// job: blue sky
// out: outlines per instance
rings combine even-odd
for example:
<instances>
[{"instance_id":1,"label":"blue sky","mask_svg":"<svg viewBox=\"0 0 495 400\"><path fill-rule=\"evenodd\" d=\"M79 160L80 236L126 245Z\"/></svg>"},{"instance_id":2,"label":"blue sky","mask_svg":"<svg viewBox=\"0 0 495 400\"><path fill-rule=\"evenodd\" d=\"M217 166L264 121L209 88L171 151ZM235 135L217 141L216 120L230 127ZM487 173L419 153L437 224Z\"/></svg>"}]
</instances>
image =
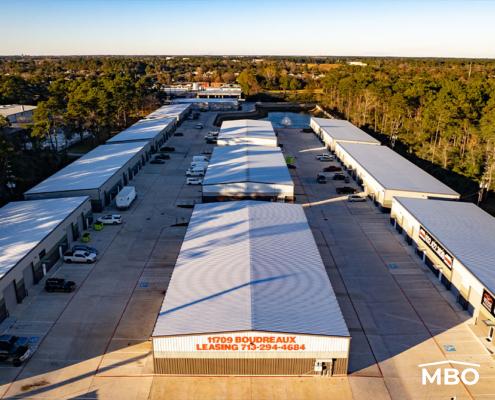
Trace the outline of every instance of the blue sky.
<instances>
[{"instance_id":1,"label":"blue sky","mask_svg":"<svg viewBox=\"0 0 495 400\"><path fill-rule=\"evenodd\" d=\"M344 1L316 0L106 0L0 0L1 21L0 26L0 55L23 54L229 54L319 55L471 57L495 57L495 0L348 0Z\"/></svg>"}]
</instances>

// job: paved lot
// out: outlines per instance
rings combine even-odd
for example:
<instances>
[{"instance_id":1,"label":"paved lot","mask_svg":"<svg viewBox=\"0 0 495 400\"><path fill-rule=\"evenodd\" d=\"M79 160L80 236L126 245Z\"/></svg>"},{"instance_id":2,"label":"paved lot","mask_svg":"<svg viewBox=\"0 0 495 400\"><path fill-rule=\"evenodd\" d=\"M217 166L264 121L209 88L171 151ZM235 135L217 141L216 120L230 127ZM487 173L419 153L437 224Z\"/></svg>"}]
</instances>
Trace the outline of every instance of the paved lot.
<instances>
[{"instance_id":1,"label":"paved lot","mask_svg":"<svg viewBox=\"0 0 495 400\"><path fill-rule=\"evenodd\" d=\"M344 197L336 195L333 182L318 186L314 178L323 165L314 159L314 155L321 152L321 145L314 135L292 130L279 132L286 153L297 157L297 170L291 170L296 184L297 202L304 205L317 242L352 335L350 373L348 378L322 378L162 377L153 375L150 335L185 233L185 227L171 227L176 223L189 218L191 210L176 207L177 201L200 199L199 187L185 185L184 172L192 156L199 153L206 147L202 138L208 127L199 132L192 128L194 121L187 121L180 129L186 136L172 138L170 143L178 149L165 165L147 165L133 181L140 197L129 211L123 212L125 224L93 233L93 244L101 250L100 261L93 266L63 265L56 274L75 280L80 288L73 294L29 294L30 303L23 304L15 316L11 331L39 338L39 348L33 358L22 368L0 367L1 395L5 398L82 399L326 399L445 399L493 399L495 371L492 358L466 326L467 315L456 307L443 287L436 283L396 232L388 225L388 216L380 212L370 203L348 203ZM418 363L447 360L482 362L480 383L472 387L421 386ZM212 123L214 113L202 113L203 123ZM457 351L447 353L443 345L454 345Z\"/></svg>"}]
</instances>

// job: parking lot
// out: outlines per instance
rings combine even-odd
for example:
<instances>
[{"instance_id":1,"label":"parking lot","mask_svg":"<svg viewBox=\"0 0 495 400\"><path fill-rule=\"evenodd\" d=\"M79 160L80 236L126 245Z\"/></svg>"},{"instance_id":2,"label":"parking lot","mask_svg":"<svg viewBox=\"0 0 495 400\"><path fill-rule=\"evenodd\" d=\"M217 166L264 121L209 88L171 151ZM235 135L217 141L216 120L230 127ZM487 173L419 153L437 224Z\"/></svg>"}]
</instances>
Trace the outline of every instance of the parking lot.
<instances>
[{"instance_id":1,"label":"parking lot","mask_svg":"<svg viewBox=\"0 0 495 400\"><path fill-rule=\"evenodd\" d=\"M178 203L200 201L200 186L185 186L185 172L193 155L200 154L206 147L203 137L211 127L215 113L201 113L202 130L193 129L196 121L186 121L178 128L185 136L171 138L169 144L177 149L163 165L146 165L132 181L139 198L128 211L122 211L123 225L105 227L102 232L92 232L92 245L100 250L99 261L93 265L63 264L54 275L76 281L78 288L73 294L30 293L29 302L21 305L9 332L37 338L38 351L22 368L1 365L2 398L92 399L369 399L371 392L374 399L442 399L495 398L493 392L495 373L493 359L466 325L467 315L457 307L447 291L433 280L432 276L388 223L388 215L382 213L369 202L349 203L346 196L335 194L335 185L344 186L341 182L316 183L316 175L325 164L314 159L323 150L315 135L292 129L278 131L286 154L296 157L297 170L291 170L296 188L296 201L304 206L323 259L352 336L349 377L343 378L221 377L166 377L153 375L150 335L186 230L181 224L190 217L192 209L177 207ZM419 363L448 360L481 362L479 383L474 386L421 386Z\"/></svg>"}]
</instances>

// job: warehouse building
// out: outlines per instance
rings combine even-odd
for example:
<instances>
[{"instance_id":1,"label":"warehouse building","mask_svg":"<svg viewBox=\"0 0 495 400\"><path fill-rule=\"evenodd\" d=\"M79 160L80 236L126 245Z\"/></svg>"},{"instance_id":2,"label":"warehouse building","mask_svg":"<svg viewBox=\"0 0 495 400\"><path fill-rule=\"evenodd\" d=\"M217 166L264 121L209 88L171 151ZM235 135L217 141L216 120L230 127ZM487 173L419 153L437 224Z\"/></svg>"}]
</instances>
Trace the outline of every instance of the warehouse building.
<instances>
[{"instance_id":1,"label":"warehouse building","mask_svg":"<svg viewBox=\"0 0 495 400\"><path fill-rule=\"evenodd\" d=\"M152 153L158 150L172 134L175 128L177 120L173 117L167 118L145 119L139 121L125 130L114 136L106 142L108 144L146 141L150 143Z\"/></svg>"},{"instance_id":2,"label":"warehouse building","mask_svg":"<svg viewBox=\"0 0 495 400\"><path fill-rule=\"evenodd\" d=\"M231 146L215 147L202 183L203 202L247 199L252 199L276 201L294 201L294 185L290 175L284 158L280 148L276 147L237 145Z\"/></svg>"},{"instance_id":3,"label":"warehouse building","mask_svg":"<svg viewBox=\"0 0 495 400\"><path fill-rule=\"evenodd\" d=\"M183 105L187 104L191 106L193 110L210 111L222 111L239 110L239 101L235 98L180 98L172 100L172 104L179 104Z\"/></svg>"},{"instance_id":4,"label":"warehouse building","mask_svg":"<svg viewBox=\"0 0 495 400\"><path fill-rule=\"evenodd\" d=\"M138 173L149 157L150 151L150 142L135 142L108 144L99 146L24 193L25 200L29 200L49 198L58 198L80 196L89 196L94 211L100 211L111 203L120 189L124 186Z\"/></svg>"},{"instance_id":5,"label":"warehouse building","mask_svg":"<svg viewBox=\"0 0 495 400\"><path fill-rule=\"evenodd\" d=\"M277 146L277 137L270 121L253 120L245 119L238 120L224 121L221 126L217 141L217 145L221 146L234 145L252 145L273 146Z\"/></svg>"},{"instance_id":6,"label":"warehouse building","mask_svg":"<svg viewBox=\"0 0 495 400\"><path fill-rule=\"evenodd\" d=\"M168 104L170 105L165 105L156 110L147 116L145 119L168 118L175 118L179 124L181 122L190 114L192 108L190 104Z\"/></svg>"},{"instance_id":7,"label":"warehouse building","mask_svg":"<svg viewBox=\"0 0 495 400\"><path fill-rule=\"evenodd\" d=\"M30 288L38 283L57 262L72 242L78 239L83 230L87 228L92 222L91 204L88 197L72 197L70 198L12 202L0 208L0 322L4 320L27 295Z\"/></svg>"},{"instance_id":8,"label":"warehouse building","mask_svg":"<svg viewBox=\"0 0 495 400\"><path fill-rule=\"evenodd\" d=\"M350 336L302 207L298 205L252 201L239 201L196 205L161 309L152 336L155 373L161 374L204 375L346 375L350 342Z\"/></svg>"},{"instance_id":9,"label":"warehouse building","mask_svg":"<svg viewBox=\"0 0 495 400\"><path fill-rule=\"evenodd\" d=\"M400 233L404 233L406 241L415 247L416 252L447 289L452 291L461 305L475 317L475 329L478 333L491 341L495 340L495 271L494 267L495 253L495 219L478 207L471 203L416 199L399 197L394 198L391 213L391 221Z\"/></svg>"},{"instance_id":10,"label":"warehouse building","mask_svg":"<svg viewBox=\"0 0 495 400\"><path fill-rule=\"evenodd\" d=\"M378 205L385 209L390 209L392 205L392 198L396 196L422 198L433 198L457 200L461 196L450 188L386 146L372 146L364 144L346 143L337 143L335 153L346 167L351 170L351 173L363 187L365 193Z\"/></svg>"},{"instance_id":11,"label":"warehouse building","mask_svg":"<svg viewBox=\"0 0 495 400\"><path fill-rule=\"evenodd\" d=\"M380 145L380 142L348 121L346 120L330 119L311 117L310 125L317 135L330 150L334 151L337 143L356 143L376 145Z\"/></svg>"}]
</instances>

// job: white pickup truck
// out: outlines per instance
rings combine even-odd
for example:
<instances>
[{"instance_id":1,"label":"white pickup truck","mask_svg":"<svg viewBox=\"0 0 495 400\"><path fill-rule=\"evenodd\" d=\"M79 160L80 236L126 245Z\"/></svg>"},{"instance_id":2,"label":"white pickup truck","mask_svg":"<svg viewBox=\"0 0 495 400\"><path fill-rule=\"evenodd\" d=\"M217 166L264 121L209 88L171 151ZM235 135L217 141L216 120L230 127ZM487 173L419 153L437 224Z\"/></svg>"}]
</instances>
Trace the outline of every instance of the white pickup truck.
<instances>
[{"instance_id":1,"label":"white pickup truck","mask_svg":"<svg viewBox=\"0 0 495 400\"><path fill-rule=\"evenodd\" d=\"M96 261L96 254L81 250L79 250L73 251L69 250L64 253L64 254L63 258L66 263L70 263L74 262L79 263L92 263Z\"/></svg>"}]
</instances>

